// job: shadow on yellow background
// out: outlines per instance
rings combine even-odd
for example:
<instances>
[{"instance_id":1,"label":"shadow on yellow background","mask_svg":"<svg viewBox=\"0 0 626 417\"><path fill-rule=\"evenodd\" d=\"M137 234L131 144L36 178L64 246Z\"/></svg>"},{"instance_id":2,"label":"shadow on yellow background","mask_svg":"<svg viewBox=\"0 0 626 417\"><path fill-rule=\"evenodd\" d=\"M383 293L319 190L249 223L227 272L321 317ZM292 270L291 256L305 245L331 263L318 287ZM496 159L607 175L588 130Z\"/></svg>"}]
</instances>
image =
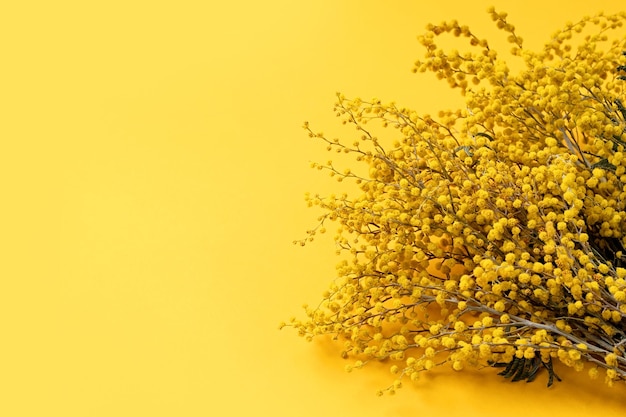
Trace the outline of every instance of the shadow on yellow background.
<instances>
[{"instance_id":1,"label":"shadow on yellow background","mask_svg":"<svg viewBox=\"0 0 626 417\"><path fill-rule=\"evenodd\" d=\"M385 364L347 375L337 347L320 341L308 344L288 330L277 331L278 322L301 313L301 303L315 303L334 275L335 256L332 241L326 237L303 249L292 245L315 222L316 212L304 208L303 193L337 189L337 184L308 166L309 162L329 159L321 144L308 140L300 126L306 118L317 129L340 132L331 110L336 91L367 98L375 96L429 113L462 103L440 82L410 73L412 62L423 54L415 38L428 23L457 17L491 40L497 36L485 12L488 2L275 1L61 2L14 2L4 5L0 20L2 63L0 82L0 169L2 197L0 275L0 416L304 416L523 415L548 416L619 415L626 411L624 386L612 389L561 369L565 381L547 390L540 376L535 384L511 384L495 376L495 370L455 373L441 370L426 375L416 387L407 386L394 397L375 397L375 392L392 381ZM557 2L531 0L506 7L527 45L536 47L564 22L598 10L617 11L618 3L610 0Z\"/></svg>"}]
</instances>

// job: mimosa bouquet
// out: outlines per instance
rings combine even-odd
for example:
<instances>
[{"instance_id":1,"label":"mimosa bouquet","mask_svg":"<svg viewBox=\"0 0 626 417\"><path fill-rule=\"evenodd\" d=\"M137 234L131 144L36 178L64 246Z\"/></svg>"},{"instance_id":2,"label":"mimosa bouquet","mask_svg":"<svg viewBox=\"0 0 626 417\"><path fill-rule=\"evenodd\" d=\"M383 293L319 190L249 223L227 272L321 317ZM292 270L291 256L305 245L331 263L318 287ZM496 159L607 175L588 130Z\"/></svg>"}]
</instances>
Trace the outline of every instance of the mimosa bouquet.
<instances>
[{"instance_id":1,"label":"mimosa bouquet","mask_svg":"<svg viewBox=\"0 0 626 417\"><path fill-rule=\"evenodd\" d=\"M422 372L446 364L457 370L473 367L502 367L500 374L511 379L533 381L543 368L550 385L557 376L553 366L556 361L609 383L626 379L626 110L624 105L626 36L619 36L626 14L588 16L559 30L540 51L527 50L507 16L490 8L489 15L511 44L510 56L522 63L522 69L514 72L487 41L456 21L430 25L419 40L427 52L415 65L414 72L431 72L465 97L465 108L440 112L434 117L378 100L349 99L340 94L334 110L343 123L356 127L355 139L331 139L305 125L310 137L323 141L329 150L354 155L355 168L339 169L331 163L314 165L340 180L355 180L358 193L309 197L309 205L322 207L324 213L302 244L324 231L329 221L337 223L336 246L344 256L337 268L338 275L318 307L306 307L306 320L292 319L287 323L308 339L327 334L342 342L343 356L351 361L347 369L360 368L372 361L386 361L397 379L385 390L393 394L406 380L416 380ZM443 50L436 42L441 34L450 34L467 40L467 52Z\"/></svg>"}]
</instances>

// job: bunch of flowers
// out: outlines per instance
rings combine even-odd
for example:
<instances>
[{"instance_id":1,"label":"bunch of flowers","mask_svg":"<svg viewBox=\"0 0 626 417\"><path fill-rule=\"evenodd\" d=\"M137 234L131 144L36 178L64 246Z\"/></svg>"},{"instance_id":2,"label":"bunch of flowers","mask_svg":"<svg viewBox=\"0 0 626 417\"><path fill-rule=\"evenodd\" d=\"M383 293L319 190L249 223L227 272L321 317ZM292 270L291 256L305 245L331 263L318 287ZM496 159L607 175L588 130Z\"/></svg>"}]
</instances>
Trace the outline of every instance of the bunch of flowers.
<instances>
[{"instance_id":1,"label":"bunch of flowers","mask_svg":"<svg viewBox=\"0 0 626 417\"><path fill-rule=\"evenodd\" d=\"M324 208L318 224L300 244L310 241L331 221L337 222L336 244L340 253L347 254L337 268L338 275L318 307L306 307L306 319L286 322L309 340L324 333L344 342L343 356L352 360L347 369L359 368L371 361L387 361L396 380L386 391L393 393L406 380L416 380L421 372L448 363L455 370L489 365L506 367L500 374L515 380L533 380L540 369L547 367L550 385L555 377L553 360L613 383L626 377L626 109L623 104L626 38L610 38L626 19L626 14L586 17L559 30L540 52L526 49L506 14L488 10L497 27L506 32L512 48L510 54L523 62L523 69L514 73L489 43L455 21L430 26L419 40L426 50L425 58L415 64L415 72L432 72L465 96L466 108L440 112L436 118L378 100L347 99L339 93L335 111L345 124L352 124L359 133L352 144L317 133L304 123L309 135L325 142L329 150L353 155L365 172L336 169L332 162L317 165L339 180L352 179L358 184L358 195L308 196L310 205ZM435 43L439 35L449 33L469 40L469 52L445 51ZM390 132L380 140L377 131Z\"/></svg>"}]
</instances>

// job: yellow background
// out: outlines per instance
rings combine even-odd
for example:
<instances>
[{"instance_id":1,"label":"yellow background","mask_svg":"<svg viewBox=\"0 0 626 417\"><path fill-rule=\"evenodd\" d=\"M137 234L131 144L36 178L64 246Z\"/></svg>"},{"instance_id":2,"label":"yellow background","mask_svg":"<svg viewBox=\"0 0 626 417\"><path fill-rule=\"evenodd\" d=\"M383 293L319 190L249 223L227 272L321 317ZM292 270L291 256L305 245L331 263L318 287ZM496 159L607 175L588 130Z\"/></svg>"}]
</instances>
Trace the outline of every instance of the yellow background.
<instances>
[{"instance_id":1,"label":"yellow background","mask_svg":"<svg viewBox=\"0 0 626 417\"><path fill-rule=\"evenodd\" d=\"M494 375L494 370L461 373L435 372L393 397L375 397L374 392L392 381L384 366L347 374L335 346L324 343L307 344L288 329L278 332L277 323L301 312L300 304L316 302L334 275L334 247L328 237L304 248L291 244L314 224L316 212L305 208L303 193L336 189L336 184L307 165L328 159L323 145L308 139L300 126L305 119L330 134L338 125L331 111L335 92L394 101L427 112L459 104L458 99L431 76L411 74L411 65L423 53L415 38L428 23L456 17L490 40L498 35L484 10L490 3L481 1L189 1L5 1L0 14L0 236L0 416L299 416L529 415L542 416L623 415L626 410L626 388L609 388L562 369L566 381L546 390L544 373L535 384L511 384ZM612 0L556 2L529 0L504 7L529 46L537 46L566 21L600 10L617 11L620 3Z\"/></svg>"}]
</instances>

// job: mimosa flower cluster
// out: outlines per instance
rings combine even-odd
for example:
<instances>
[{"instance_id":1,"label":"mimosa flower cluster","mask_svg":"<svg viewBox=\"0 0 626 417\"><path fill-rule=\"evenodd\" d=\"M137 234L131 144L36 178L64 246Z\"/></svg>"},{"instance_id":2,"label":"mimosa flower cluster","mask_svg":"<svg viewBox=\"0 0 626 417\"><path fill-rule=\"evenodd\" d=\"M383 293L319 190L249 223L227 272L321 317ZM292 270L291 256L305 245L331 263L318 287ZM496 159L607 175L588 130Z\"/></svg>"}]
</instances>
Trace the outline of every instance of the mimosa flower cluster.
<instances>
[{"instance_id":1,"label":"mimosa flower cluster","mask_svg":"<svg viewBox=\"0 0 626 417\"><path fill-rule=\"evenodd\" d=\"M626 14L591 16L565 26L539 51L527 50L505 14L489 9L489 14L511 44L508 58L523 63L521 70L514 72L489 43L455 21L430 26L419 40L426 50L425 58L415 64L415 72L431 72L464 95L466 107L429 116L380 100L349 99L338 93L337 116L358 130L354 140L331 139L305 125L309 135L326 143L327 149L355 156L355 168L340 170L331 162L314 165L340 180L353 179L359 186L356 195L308 196L309 204L325 209L318 227L309 231L308 242L332 220L337 223L336 245L345 258L337 267L338 277L316 308L306 307L306 319L287 322L309 340L318 335L330 335L344 343L343 356L350 360L348 371L378 360L388 363L396 379L386 390L392 394L408 380L416 380L423 371L446 364L456 370L493 365L506 367L502 374L515 380L533 380L543 365L554 378L553 360L603 379L609 385L626 377L626 110L623 104L626 38L618 36ZM443 33L468 39L467 52L445 51L435 43Z\"/></svg>"}]
</instances>

